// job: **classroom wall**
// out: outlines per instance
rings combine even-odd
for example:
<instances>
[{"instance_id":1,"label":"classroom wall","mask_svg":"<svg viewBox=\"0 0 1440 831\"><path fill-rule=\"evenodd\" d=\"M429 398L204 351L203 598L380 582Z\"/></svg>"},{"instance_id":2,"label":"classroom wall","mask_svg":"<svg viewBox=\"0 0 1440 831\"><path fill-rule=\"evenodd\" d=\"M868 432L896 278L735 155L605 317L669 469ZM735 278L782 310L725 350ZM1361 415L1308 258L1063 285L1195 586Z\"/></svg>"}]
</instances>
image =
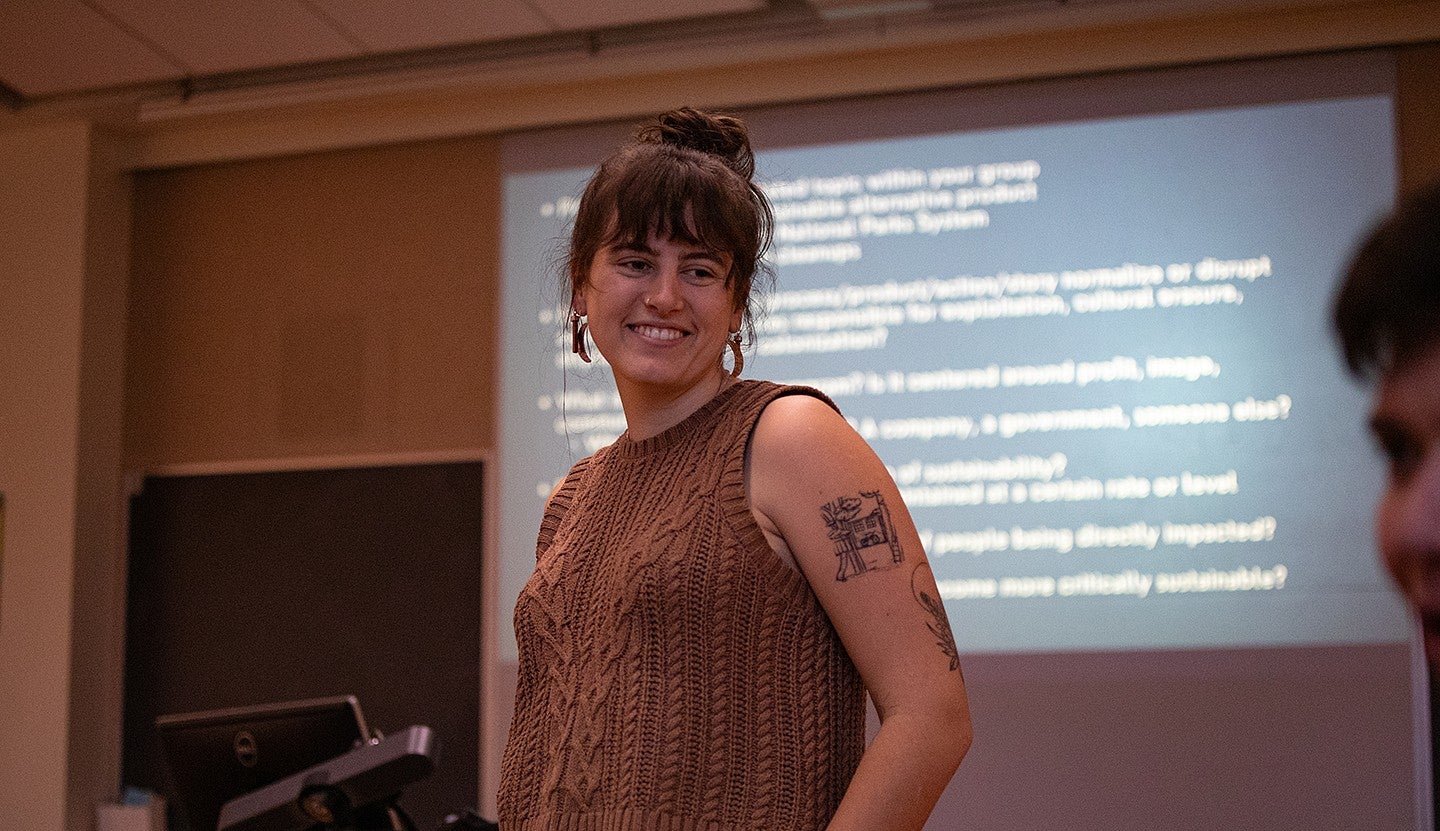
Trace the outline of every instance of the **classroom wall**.
<instances>
[{"instance_id":1,"label":"classroom wall","mask_svg":"<svg viewBox=\"0 0 1440 831\"><path fill-rule=\"evenodd\" d=\"M561 122L632 116L676 103L737 105L1390 43L1437 37L1440 15L1434 3L1395 2L1210 14L1200 21L1178 15L1137 25L1104 23L1082 31L992 32L975 44L937 43L914 49L852 47L793 60L770 56L717 68L612 66L602 75L563 72L425 96L388 93L341 105L240 108L221 117L126 124L123 136L99 129L114 113L85 117L0 114L0 491L7 497L0 581L0 828L82 831L93 827L92 804L115 796L118 775L124 559L122 473L166 466L485 450L495 434L491 390L494 311L490 296L497 259L495 132ZM1440 173L1440 47L1420 44L1399 51L1401 187ZM132 183L137 214L133 270L128 267Z\"/></svg>"},{"instance_id":2,"label":"classroom wall","mask_svg":"<svg viewBox=\"0 0 1440 831\"><path fill-rule=\"evenodd\" d=\"M96 801L111 799L119 768L120 673L122 669L124 591L120 448L125 293L127 282L128 202L112 139L83 121L66 121L0 133L0 492L5 495L6 517L0 567L0 803L0 829L90 828Z\"/></svg>"},{"instance_id":3,"label":"classroom wall","mask_svg":"<svg viewBox=\"0 0 1440 831\"><path fill-rule=\"evenodd\" d=\"M1423 184L1440 179L1440 44L1412 46L1399 52L1397 76L1400 95L1397 108L1397 139L1399 148L1400 186L1402 192L1412 190Z\"/></svg>"},{"instance_id":4,"label":"classroom wall","mask_svg":"<svg viewBox=\"0 0 1440 831\"><path fill-rule=\"evenodd\" d=\"M485 449L492 444L495 333L499 227L497 153L492 138L461 138L143 173L136 176L134 257L127 357L129 373L125 425L126 469L145 470L184 464Z\"/></svg>"}]
</instances>

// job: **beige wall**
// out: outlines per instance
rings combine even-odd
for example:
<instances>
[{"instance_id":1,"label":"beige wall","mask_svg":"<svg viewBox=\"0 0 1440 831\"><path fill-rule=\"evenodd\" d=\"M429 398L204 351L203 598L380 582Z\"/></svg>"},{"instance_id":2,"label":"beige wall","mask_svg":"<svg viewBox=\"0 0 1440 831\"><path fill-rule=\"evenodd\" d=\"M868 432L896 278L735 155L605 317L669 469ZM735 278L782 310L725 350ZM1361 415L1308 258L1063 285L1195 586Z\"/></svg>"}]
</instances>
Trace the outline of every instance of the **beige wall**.
<instances>
[{"instance_id":1,"label":"beige wall","mask_svg":"<svg viewBox=\"0 0 1440 831\"><path fill-rule=\"evenodd\" d=\"M492 443L499 212L497 159L494 139L465 138L138 174L135 192L134 266L129 327L126 465L130 471L193 463L468 450L478 453Z\"/></svg>"},{"instance_id":2,"label":"beige wall","mask_svg":"<svg viewBox=\"0 0 1440 831\"><path fill-rule=\"evenodd\" d=\"M498 257L498 175L493 139L456 137L567 120L623 117L676 102L734 105L1332 48L1412 40L1440 30L1440 4L1401 2L1339 5L1318 11L1219 14L1198 22L1175 17L1138 26L1104 25L1081 32L1002 33L977 44L935 44L911 50L866 48L702 69L622 67L613 74L475 88L461 95L379 96L354 104L236 111L215 120L127 123L123 142L82 121L0 113L0 490L6 497L0 608L0 829L87 831L93 802L113 796L118 776L124 556L121 470L334 456L484 451L493 439L494 274ZM1435 45L1407 51L1401 62L1402 182L1436 173L1440 91ZM125 315L129 186L115 165L150 170L137 176L132 295Z\"/></svg>"},{"instance_id":3,"label":"beige wall","mask_svg":"<svg viewBox=\"0 0 1440 831\"><path fill-rule=\"evenodd\" d=\"M7 514L0 577L0 802L0 829L87 828L97 800L112 799L119 774L119 729L123 602L120 430L128 210L123 179L109 150L111 143L85 122L64 122L0 133L0 492L5 493Z\"/></svg>"},{"instance_id":4,"label":"beige wall","mask_svg":"<svg viewBox=\"0 0 1440 831\"><path fill-rule=\"evenodd\" d=\"M1397 109L1397 127L1399 147L1401 189L1408 191L1425 183L1440 180L1440 44L1417 46L1402 50L1398 64L1399 99Z\"/></svg>"}]
</instances>

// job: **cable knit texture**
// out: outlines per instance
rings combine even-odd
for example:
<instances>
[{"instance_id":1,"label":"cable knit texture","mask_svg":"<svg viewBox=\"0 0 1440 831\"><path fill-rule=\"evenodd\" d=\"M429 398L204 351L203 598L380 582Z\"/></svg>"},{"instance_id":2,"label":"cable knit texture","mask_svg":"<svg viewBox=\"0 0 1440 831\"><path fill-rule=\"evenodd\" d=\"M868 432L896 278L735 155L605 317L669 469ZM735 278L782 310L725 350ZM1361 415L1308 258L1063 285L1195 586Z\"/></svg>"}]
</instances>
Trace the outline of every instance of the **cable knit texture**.
<instances>
[{"instance_id":1,"label":"cable knit texture","mask_svg":"<svg viewBox=\"0 0 1440 831\"><path fill-rule=\"evenodd\" d=\"M746 380L731 386L680 424L646 441L625 437L575 465L547 506L539 537L536 568L514 610L520 658L516 708L502 765L499 806L502 830L651 831L822 830L835 811L864 750L864 691L857 673L806 579L772 551L751 513L744 483L745 446L764 406L779 396L799 393L825 397L815 390Z\"/></svg>"}]
</instances>

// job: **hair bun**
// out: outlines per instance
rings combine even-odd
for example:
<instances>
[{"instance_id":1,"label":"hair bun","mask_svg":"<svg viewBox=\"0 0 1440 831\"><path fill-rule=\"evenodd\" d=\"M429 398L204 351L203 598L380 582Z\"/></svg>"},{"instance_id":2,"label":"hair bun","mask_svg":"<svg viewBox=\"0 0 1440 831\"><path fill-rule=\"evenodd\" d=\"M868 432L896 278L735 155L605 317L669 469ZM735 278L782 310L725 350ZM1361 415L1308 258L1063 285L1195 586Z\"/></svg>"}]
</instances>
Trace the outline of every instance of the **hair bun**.
<instances>
[{"instance_id":1,"label":"hair bun","mask_svg":"<svg viewBox=\"0 0 1440 831\"><path fill-rule=\"evenodd\" d=\"M753 176L755 164L745 123L737 117L701 111L687 106L661 114L654 123L641 128L636 134L636 140L645 143L666 144L685 148L719 157L728 167L748 180Z\"/></svg>"}]
</instances>

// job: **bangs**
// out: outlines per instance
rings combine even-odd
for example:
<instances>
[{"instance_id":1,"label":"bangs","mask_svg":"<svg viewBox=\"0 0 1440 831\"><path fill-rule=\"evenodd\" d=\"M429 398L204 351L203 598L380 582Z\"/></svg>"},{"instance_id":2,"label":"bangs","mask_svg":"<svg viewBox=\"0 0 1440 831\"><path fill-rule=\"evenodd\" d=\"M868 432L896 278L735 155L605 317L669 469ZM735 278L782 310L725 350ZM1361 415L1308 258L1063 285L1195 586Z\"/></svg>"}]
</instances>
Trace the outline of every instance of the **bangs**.
<instances>
[{"instance_id":1,"label":"bangs","mask_svg":"<svg viewBox=\"0 0 1440 831\"><path fill-rule=\"evenodd\" d=\"M735 221L747 214L748 193L736 194L724 179L687 160L667 158L660 164L634 165L614 182L614 219L604 241L606 245L618 243L643 245L653 236L699 246L711 252L746 257L754 246L755 228L748 223Z\"/></svg>"}]
</instances>

